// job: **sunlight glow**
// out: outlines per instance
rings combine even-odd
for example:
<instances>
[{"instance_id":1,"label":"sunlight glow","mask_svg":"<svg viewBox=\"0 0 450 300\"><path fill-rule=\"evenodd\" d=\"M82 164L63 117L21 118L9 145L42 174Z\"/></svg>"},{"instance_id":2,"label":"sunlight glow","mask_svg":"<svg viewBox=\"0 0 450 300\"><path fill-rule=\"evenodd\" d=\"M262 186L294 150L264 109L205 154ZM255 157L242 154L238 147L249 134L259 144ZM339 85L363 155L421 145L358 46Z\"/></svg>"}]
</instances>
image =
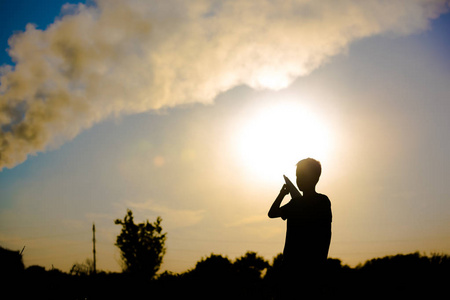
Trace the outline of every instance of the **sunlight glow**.
<instances>
[{"instance_id":1,"label":"sunlight glow","mask_svg":"<svg viewBox=\"0 0 450 300\"><path fill-rule=\"evenodd\" d=\"M242 161L245 168L248 171L264 180L275 180L280 181L283 174L290 176L295 176L295 165L300 159L311 157L319 160L323 163L327 158L330 148L330 136L328 131L323 122L314 115L299 104L290 102L273 105L262 109L246 120L240 129L240 133L236 144L238 155Z\"/></svg>"},{"instance_id":2,"label":"sunlight glow","mask_svg":"<svg viewBox=\"0 0 450 300\"><path fill-rule=\"evenodd\" d=\"M288 74L269 68L269 69L260 70L258 73L255 86L257 87L274 90L280 90L287 87L292 81L292 77Z\"/></svg>"}]
</instances>

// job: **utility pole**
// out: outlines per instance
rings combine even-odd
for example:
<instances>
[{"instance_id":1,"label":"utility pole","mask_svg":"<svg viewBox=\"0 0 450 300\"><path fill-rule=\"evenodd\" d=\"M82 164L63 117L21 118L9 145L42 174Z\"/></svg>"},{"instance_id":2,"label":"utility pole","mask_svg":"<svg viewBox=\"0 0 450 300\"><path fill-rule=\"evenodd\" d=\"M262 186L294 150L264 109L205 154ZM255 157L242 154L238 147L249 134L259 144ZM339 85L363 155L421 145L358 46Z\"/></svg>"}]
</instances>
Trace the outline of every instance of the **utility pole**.
<instances>
[{"instance_id":1,"label":"utility pole","mask_svg":"<svg viewBox=\"0 0 450 300\"><path fill-rule=\"evenodd\" d=\"M92 232L93 230L93 274L96 274L96 254L95 241L96 243L95 234L95 223L93 223Z\"/></svg>"}]
</instances>

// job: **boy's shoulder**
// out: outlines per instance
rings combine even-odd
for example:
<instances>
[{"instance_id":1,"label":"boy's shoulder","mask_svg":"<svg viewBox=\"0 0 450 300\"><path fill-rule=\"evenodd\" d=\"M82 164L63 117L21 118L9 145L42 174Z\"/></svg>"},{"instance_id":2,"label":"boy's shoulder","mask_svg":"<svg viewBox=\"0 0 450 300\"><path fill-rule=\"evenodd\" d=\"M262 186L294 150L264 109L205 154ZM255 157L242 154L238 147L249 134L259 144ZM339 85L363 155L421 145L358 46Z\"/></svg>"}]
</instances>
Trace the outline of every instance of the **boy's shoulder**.
<instances>
[{"instance_id":1,"label":"boy's shoulder","mask_svg":"<svg viewBox=\"0 0 450 300\"><path fill-rule=\"evenodd\" d=\"M329 199L327 195L323 194L317 193L317 197L316 199L323 202L327 202L326 203L331 205L331 201Z\"/></svg>"},{"instance_id":2,"label":"boy's shoulder","mask_svg":"<svg viewBox=\"0 0 450 300\"><path fill-rule=\"evenodd\" d=\"M327 195L319 193L316 194L318 199L325 199L329 201L329 199Z\"/></svg>"},{"instance_id":3,"label":"boy's shoulder","mask_svg":"<svg viewBox=\"0 0 450 300\"><path fill-rule=\"evenodd\" d=\"M331 205L331 202L328 197L324 194L316 193L317 194L312 197L310 196L306 197L302 196L300 197L296 197L290 200L291 201L287 204L291 204L292 206L303 205L306 203L308 203L316 205L320 203L322 205Z\"/></svg>"}]
</instances>

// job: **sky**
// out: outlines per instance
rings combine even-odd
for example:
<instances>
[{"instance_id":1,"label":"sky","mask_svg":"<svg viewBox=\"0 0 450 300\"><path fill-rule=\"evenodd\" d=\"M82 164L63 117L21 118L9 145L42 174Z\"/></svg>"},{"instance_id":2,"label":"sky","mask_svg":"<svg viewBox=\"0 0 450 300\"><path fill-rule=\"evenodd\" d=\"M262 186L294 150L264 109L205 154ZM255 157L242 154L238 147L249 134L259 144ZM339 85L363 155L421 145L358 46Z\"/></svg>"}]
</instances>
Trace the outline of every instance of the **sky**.
<instances>
[{"instance_id":1,"label":"sky","mask_svg":"<svg viewBox=\"0 0 450 300\"><path fill-rule=\"evenodd\" d=\"M306 1L142 1L99 0L85 1L0 1L0 239L0 246L23 251L24 263L69 271L72 265L92 257L92 223L96 226L97 269L109 271L121 271L120 251L113 245L121 227L113 221L126 215L127 208L133 211L136 222L153 221L161 215L163 231L167 232L167 250L161 270L183 272L194 267L197 261L213 253L235 258L253 250L270 261L283 250L286 224L280 219L269 219L266 214L283 183L283 174L294 180L296 162L309 156L321 161L323 171L316 190L330 197L333 212L332 237L329 256L353 267L371 258L417 251L424 253L450 253L450 133L450 35L449 1Z\"/></svg>"}]
</instances>

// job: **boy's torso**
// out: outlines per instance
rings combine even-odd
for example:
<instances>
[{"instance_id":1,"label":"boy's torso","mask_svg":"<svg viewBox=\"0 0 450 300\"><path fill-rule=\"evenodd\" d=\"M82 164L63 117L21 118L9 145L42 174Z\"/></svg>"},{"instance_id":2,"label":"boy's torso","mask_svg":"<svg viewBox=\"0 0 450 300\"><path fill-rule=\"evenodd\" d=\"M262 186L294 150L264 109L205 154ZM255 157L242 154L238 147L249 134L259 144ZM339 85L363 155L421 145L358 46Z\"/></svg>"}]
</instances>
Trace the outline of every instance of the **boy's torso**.
<instances>
[{"instance_id":1,"label":"boy's torso","mask_svg":"<svg viewBox=\"0 0 450 300\"><path fill-rule=\"evenodd\" d=\"M304 197L293 199L287 204L282 207L282 218L287 220L287 225L286 240L284 252L285 258L300 260L317 258L322 259L327 256L331 237L331 225L332 217L330 201L327 196L321 194L317 194L312 197Z\"/></svg>"}]
</instances>

